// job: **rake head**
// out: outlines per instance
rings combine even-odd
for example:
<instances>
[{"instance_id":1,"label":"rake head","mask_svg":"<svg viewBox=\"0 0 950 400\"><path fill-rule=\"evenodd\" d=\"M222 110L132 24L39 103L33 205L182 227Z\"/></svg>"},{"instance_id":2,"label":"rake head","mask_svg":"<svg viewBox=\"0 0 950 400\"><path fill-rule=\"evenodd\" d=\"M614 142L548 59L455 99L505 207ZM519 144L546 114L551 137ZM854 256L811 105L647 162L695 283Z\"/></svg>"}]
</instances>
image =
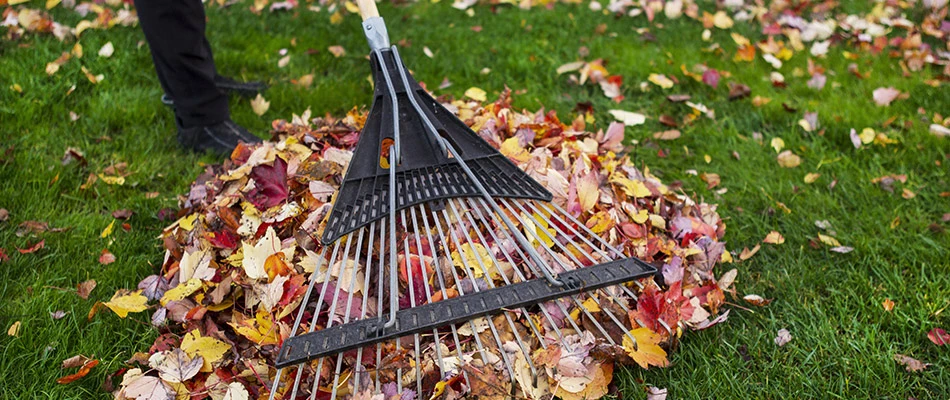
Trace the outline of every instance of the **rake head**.
<instances>
[{"instance_id":1,"label":"rake head","mask_svg":"<svg viewBox=\"0 0 950 400\"><path fill-rule=\"evenodd\" d=\"M572 351L594 331L601 341L615 345L634 338L628 333L634 322L628 316L636 296L625 284L656 272L655 268L620 252L550 200L551 194L429 96L408 74L395 47L390 47L383 20L376 16L362 22L371 48L371 63L376 84L373 104L320 241L324 244L290 337L283 344L277 359L278 373L270 396L290 399L347 396L370 398L374 393L411 391L418 397L446 390L446 385L458 392L470 390L485 370L505 377L503 392L529 391L543 369L532 362L532 350L556 346ZM584 314L584 318L573 318L568 310Z\"/></svg>"}]
</instances>

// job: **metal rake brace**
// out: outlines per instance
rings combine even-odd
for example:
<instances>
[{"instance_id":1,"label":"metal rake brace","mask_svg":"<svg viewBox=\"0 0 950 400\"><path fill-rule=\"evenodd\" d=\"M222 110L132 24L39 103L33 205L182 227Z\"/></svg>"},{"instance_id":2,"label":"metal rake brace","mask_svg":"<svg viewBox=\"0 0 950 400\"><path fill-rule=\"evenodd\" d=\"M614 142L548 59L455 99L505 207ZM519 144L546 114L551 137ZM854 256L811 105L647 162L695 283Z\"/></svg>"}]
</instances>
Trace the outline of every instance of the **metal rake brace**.
<instances>
[{"instance_id":1,"label":"metal rake brace","mask_svg":"<svg viewBox=\"0 0 950 400\"><path fill-rule=\"evenodd\" d=\"M629 336L628 301L637 298L624 283L655 274L655 268L620 252L550 200L551 194L434 100L408 75L395 46L390 46L386 27L372 0L360 0L362 25L371 49L371 63L376 84L373 105L321 238L323 246L289 338L282 344L276 364L279 369L270 395L293 399L308 393L312 400L321 391L336 395L380 391L387 380L397 385L399 393L414 380L417 395L431 390L425 366L440 380L466 372L457 365L473 357L485 364L497 364L512 377L516 375L513 354L524 358L534 379L539 373L531 361L532 343L542 348L555 343L569 349L573 346L557 326L567 324L575 332L583 331L572 318L556 318L548 308L568 316L565 302L583 312L603 339L617 345L617 329ZM404 351L402 346L411 347L412 367L397 366L393 377L383 368L389 357ZM581 304L591 299L607 318L600 322ZM519 316L535 314L542 325L519 322ZM325 362L334 381L320 385ZM293 373L293 384L280 382L283 372ZM343 374L343 364L349 365L351 373Z\"/></svg>"}]
</instances>

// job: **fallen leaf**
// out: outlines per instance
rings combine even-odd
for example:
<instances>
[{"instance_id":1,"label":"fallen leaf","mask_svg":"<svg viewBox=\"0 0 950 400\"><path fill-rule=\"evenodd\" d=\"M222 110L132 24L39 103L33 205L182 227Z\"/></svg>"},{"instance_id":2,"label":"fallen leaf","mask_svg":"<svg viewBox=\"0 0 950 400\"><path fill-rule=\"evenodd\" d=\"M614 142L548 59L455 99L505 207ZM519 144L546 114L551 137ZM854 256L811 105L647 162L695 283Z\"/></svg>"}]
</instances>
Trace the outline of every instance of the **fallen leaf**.
<instances>
[{"instance_id":1,"label":"fallen leaf","mask_svg":"<svg viewBox=\"0 0 950 400\"><path fill-rule=\"evenodd\" d=\"M16 321L9 327L7 332L8 336L19 337L20 333L21 321Z\"/></svg>"},{"instance_id":2,"label":"fallen leaf","mask_svg":"<svg viewBox=\"0 0 950 400\"><path fill-rule=\"evenodd\" d=\"M195 376L200 370L203 364L203 360L201 356L191 357L178 347L174 349L153 354L149 359L149 366L157 370L161 379L171 383L182 383Z\"/></svg>"},{"instance_id":3,"label":"fallen leaf","mask_svg":"<svg viewBox=\"0 0 950 400\"><path fill-rule=\"evenodd\" d=\"M914 192L906 188L902 188L902 198L907 199L913 199L916 195Z\"/></svg>"},{"instance_id":4,"label":"fallen leaf","mask_svg":"<svg viewBox=\"0 0 950 400\"><path fill-rule=\"evenodd\" d=\"M950 343L950 335L943 329L939 328L935 328L928 332L928 337L932 342L938 346L942 346Z\"/></svg>"},{"instance_id":5,"label":"fallen leaf","mask_svg":"<svg viewBox=\"0 0 950 400\"><path fill-rule=\"evenodd\" d=\"M107 265L113 263L116 259L116 257L107 249L103 249L100 256L98 260L101 265Z\"/></svg>"},{"instance_id":6,"label":"fallen leaf","mask_svg":"<svg viewBox=\"0 0 950 400\"><path fill-rule=\"evenodd\" d=\"M52 319L57 320L62 319L66 314L67 313L62 310L57 310L53 312L49 312Z\"/></svg>"},{"instance_id":7,"label":"fallen leaf","mask_svg":"<svg viewBox=\"0 0 950 400\"><path fill-rule=\"evenodd\" d=\"M668 131L655 132L653 135L654 138L658 140L673 140L678 138L681 136L681 132L678 130L666 130Z\"/></svg>"},{"instance_id":8,"label":"fallen leaf","mask_svg":"<svg viewBox=\"0 0 950 400\"><path fill-rule=\"evenodd\" d=\"M66 359L62 362L61 368L64 369L80 367L88 363L91 359L85 356L80 354Z\"/></svg>"},{"instance_id":9,"label":"fallen leaf","mask_svg":"<svg viewBox=\"0 0 950 400\"><path fill-rule=\"evenodd\" d=\"M647 118L642 114L620 110L609 110L608 112L617 120L621 122L627 126L634 126L643 124Z\"/></svg>"},{"instance_id":10,"label":"fallen leaf","mask_svg":"<svg viewBox=\"0 0 950 400\"><path fill-rule=\"evenodd\" d=\"M712 189L719 185L721 181L719 174L711 173L700 173L700 179L707 183L707 189Z\"/></svg>"},{"instance_id":11,"label":"fallen leaf","mask_svg":"<svg viewBox=\"0 0 950 400\"><path fill-rule=\"evenodd\" d=\"M648 80L652 83L664 89L668 89L673 87L674 83L671 79L664 75L660 74L653 73L649 75Z\"/></svg>"},{"instance_id":12,"label":"fallen leaf","mask_svg":"<svg viewBox=\"0 0 950 400\"><path fill-rule=\"evenodd\" d=\"M792 340L792 336L788 330L783 328L778 331L776 336L774 340L775 344L781 347L788 343L788 342Z\"/></svg>"},{"instance_id":13,"label":"fallen leaf","mask_svg":"<svg viewBox=\"0 0 950 400\"><path fill-rule=\"evenodd\" d=\"M99 364L99 360L90 360L84 363L80 369L77 373L66 376L59 378L56 382L60 384L67 384L75 381L87 375L91 370L93 368Z\"/></svg>"},{"instance_id":14,"label":"fallen leaf","mask_svg":"<svg viewBox=\"0 0 950 400\"><path fill-rule=\"evenodd\" d=\"M819 240L823 243L829 246L841 246L840 242L835 238L831 236L819 233L818 236Z\"/></svg>"},{"instance_id":15,"label":"fallen leaf","mask_svg":"<svg viewBox=\"0 0 950 400\"><path fill-rule=\"evenodd\" d=\"M665 388L658 388L650 385L647 389L647 395L646 400L666 400L668 395L668 390Z\"/></svg>"},{"instance_id":16,"label":"fallen leaf","mask_svg":"<svg viewBox=\"0 0 950 400\"><path fill-rule=\"evenodd\" d=\"M423 49L424 54L429 58L434 58L434 55L432 51L426 46L424 46Z\"/></svg>"},{"instance_id":17,"label":"fallen leaf","mask_svg":"<svg viewBox=\"0 0 950 400\"><path fill-rule=\"evenodd\" d=\"M201 372L212 372L212 364L222 359L225 354L231 349L231 345L209 336L202 336L197 328L184 336L181 343L181 349L187 353L190 357L200 356L203 361Z\"/></svg>"},{"instance_id":18,"label":"fallen leaf","mask_svg":"<svg viewBox=\"0 0 950 400\"><path fill-rule=\"evenodd\" d=\"M338 45L333 45L335 46L330 46L329 45L328 50L334 57L338 58L343 56L347 53L343 47Z\"/></svg>"},{"instance_id":19,"label":"fallen leaf","mask_svg":"<svg viewBox=\"0 0 950 400\"><path fill-rule=\"evenodd\" d=\"M760 250L761 246L760 244L756 244L750 251L748 248L744 248L739 257L741 259L740 260L744 261L750 258Z\"/></svg>"},{"instance_id":20,"label":"fallen leaf","mask_svg":"<svg viewBox=\"0 0 950 400\"><path fill-rule=\"evenodd\" d=\"M17 249L19 253L24 254L30 254L35 252L45 247L45 239L44 239L26 248L21 249L19 248Z\"/></svg>"},{"instance_id":21,"label":"fallen leaf","mask_svg":"<svg viewBox=\"0 0 950 400\"><path fill-rule=\"evenodd\" d=\"M77 285L77 295L83 299L88 299L89 296L92 290L97 286L97 282L91 279L82 282Z\"/></svg>"},{"instance_id":22,"label":"fallen leaf","mask_svg":"<svg viewBox=\"0 0 950 400\"><path fill-rule=\"evenodd\" d=\"M166 400L176 398L175 391L160 378L152 376L143 376L141 375L127 385L123 390L123 394L128 398L133 398L137 400ZM127 374L131 374L131 370Z\"/></svg>"},{"instance_id":23,"label":"fallen leaf","mask_svg":"<svg viewBox=\"0 0 950 400\"><path fill-rule=\"evenodd\" d=\"M121 318L125 318L130 312L135 313L144 311L148 308L146 304L148 300L145 296L141 294L141 290L139 291L124 294L122 290L118 290L110 301L103 304L117 314Z\"/></svg>"},{"instance_id":24,"label":"fallen leaf","mask_svg":"<svg viewBox=\"0 0 950 400\"><path fill-rule=\"evenodd\" d=\"M658 344L661 340L660 336L647 328L638 328L628 332L628 334L623 336L622 345L624 349L632 359L643 368L647 369L651 366L665 367L669 365L667 354ZM631 336L634 336L632 341Z\"/></svg>"},{"instance_id":25,"label":"fallen leaf","mask_svg":"<svg viewBox=\"0 0 950 400\"><path fill-rule=\"evenodd\" d=\"M809 184L814 183L821 175L822 174L816 173L807 173L803 179L804 183Z\"/></svg>"},{"instance_id":26,"label":"fallen leaf","mask_svg":"<svg viewBox=\"0 0 950 400\"><path fill-rule=\"evenodd\" d=\"M764 306L769 304L773 300L769 299L765 299L759 295L751 294L743 297L744 300L755 306Z\"/></svg>"},{"instance_id":27,"label":"fallen leaf","mask_svg":"<svg viewBox=\"0 0 950 400\"><path fill-rule=\"evenodd\" d=\"M99 57L108 58L112 56L114 52L114 47L111 41L103 45L98 52Z\"/></svg>"},{"instance_id":28,"label":"fallen leaf","mask_svg":"<svg viewBox=\"0 0 950 400\"><path fill-rule=\"evenodd\" d=\"M471 87L465 91L464 96L477 101L482 102L486 101L487 97L487 93L483 90L477 87Z\"/></svg>"},{"instance_id":29,"label":"fallen leaf","mask_svg":"<svg viewBox=\"0 0 950 400\"><path fill-rule=\"evenodd\" d=\"M884 310L889 312L892 311L895 306L895 304L891 299L887 298L882 303Z\"/></svg>"},{"instance_id":30,"label":"fallen leaf","mask_svg":"<svg viewBox=\"0 0 950 400\"><path fill-rule=\"evenodd\" d=\"M766 237L763 241L764 243L775 244L777 245L785 243L785 239L778 231L771 231Z\"/></svg>"},{"instance_id":31,"label":"fallen leaf","mask_svg":"<svg viewBox=\"0 0 950 400\"><path fill-rule=\"evenodd\" d=\"M249 394L245 387L239 382L232 382L228 384L227 391L222 399L223 400L249 400Z\"/></svg>"},{"instance_id":32,"label":"fallen leaf","mask_svg":"<svg viewBox=\"0 0 950 400\"><path fill-rule=\"evenodd\" d=\"M918 372L922 371L932 364L922 362L918 360L908 356L901 354L894 354L894 360L905 367L908 372Z\"/></svg>"},{"instance_id":33,"label":"fallen leaf","mask_svg":"<svg viewBox=\"0 0 950 400\"><path fill-rule=\"evenodd\" d=\"M896 99L901 92L893 87L882 87L874 90L872 94L874 102L879 106L889 106L892 101Z\"/></svg>"},{"instance_id":34,"label":"fallen leaf","mask_svg":"<svg viewBox=\"0 0 950 400\"><path fill-rule=\"evenodd\" d=\"M256 115L261 116L266 113L270 106L270 102L265 100L259 92L256 97L250 101L251 106L253 111Z\"/></svg>"},{"instance_id":35,"label":"fallen leaf","mask_svg":"<svg viewBox=\"0 0 950 400\"><path fill-rule=\"evenodd\" d=\"M109 225L105 228L103 230L100 235L100 238L105 238L111 235L114 229L115 221L116 220L112 220Z\"/></svg>"},{"instance_id":36,"label":"fallen leaf","mask_svg":"<svg viewBox=\"0 0 950 400\"><path fill-rule=\"evenodd\" d=\"M784 140L778 137L776 137L770 140L770 146L774 149L776 153L779 153L785 146Z\"/></svg>"},{"instance_id":37,"label":"fallen leaf","mask_svg":"<svg viewBox=\"0 0 950 400\"><path fill-rule=\"evenodd\" d=\"M784 168L795 168L801 164L801 158L793 153L789 150L786 150L778 154L777 159L779 165Z\"/></svg>"},{"instance_id":38,"label":"fallen leaf","mask_svg":"<svg viewBox=\"0 0 950 400\"><path fill-rule=\"evenodd\" d=\"M844 254L850 252L854 250L852 247L846 246L835 246L830 249L830 251Z\"/></svg>"}]
</instances>

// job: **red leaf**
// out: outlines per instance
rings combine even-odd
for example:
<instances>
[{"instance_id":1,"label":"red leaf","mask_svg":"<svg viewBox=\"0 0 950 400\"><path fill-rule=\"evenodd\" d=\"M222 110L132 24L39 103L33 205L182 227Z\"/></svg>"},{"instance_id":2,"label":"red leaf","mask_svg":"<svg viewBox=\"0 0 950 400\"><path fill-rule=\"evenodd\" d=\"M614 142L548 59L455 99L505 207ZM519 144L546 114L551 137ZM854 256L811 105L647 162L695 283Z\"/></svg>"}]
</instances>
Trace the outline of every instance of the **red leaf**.
<instances>
[{"instance_id":1,"label":"red leaf","mask_svg":"<svg viewBox=\"0 0 950 400\"><path fill-rule=\"evenodd\" d=\"M107 265L112 263L115 262L116 258L108 249L103 249L99 258L99 263L103 265Z\"/></svg>"},{"instance_id":2,"label":"red leaf","mask_svg":"<svg viewBox=\"0 0 950 400\"><path fill-rule=\"evenodd\" d=\"M91 369L99 364L99 360L92 360L84 364L77 373L70 375L65 376L57 379L57 383L62 384L67 384L77 380L87 375L91 370Z\"/></svg>"},{"instance_id":3,"label":"red leaf","mask_svg":"<svg viewBox=\"0 0 950 400\"><path fill-rule=\"evenodd\" d=\"M950 335L944 329L938 328L933 328L928 334L928 338L934 343L938 346L942 346L950 343Z\"/></svg>"},{"instance_id":4,"label":"red leaf","mask_svg":"<svg viewBox=\"0 0 950 400\"><path fill-rule=\"evenodd\" d=\"M223 229L217 232L210 232L206 234L206 236L213 247L224 249L236 249L239 242L238 236L233 232L227 229Z\"/></svg>"},{"instance_id":5,"label":"red leaf","mask_svg":"<svg viewBox=\"0 0 950 400\"><path fill-rule=\"evenodd\" d=\"M278 205L286 200L289 193L289 189L287 185L287 165L283 160L278 157L274 161L273 165L259 165L253 168L250 177L255 181L255 188L246 194L247 199L260 210L265 210L271 207Z\"/></svg>"},{"instance_id":6,"label":"red leaf","mask_svg":"<svg viewBox=\"0 0 950 400\"><path fill-rule=\"evenodd\" d=\"M39 250L45 247L45 239L44 239L35 244L30 247L23 249L16 249L22 254L29 254Z\"/></svg>"},{"instance_id":7,"label":"red leaf","mask_svg":"<svg viewBox=\"0 0 950 400\"><path fill-rule=\"evenodd\" d=\"M720 79L720 73L714 69L710 68L703 72L702 77L702 81L706 84L714 88L717 87Z\"/></svg>"}]
</instances>

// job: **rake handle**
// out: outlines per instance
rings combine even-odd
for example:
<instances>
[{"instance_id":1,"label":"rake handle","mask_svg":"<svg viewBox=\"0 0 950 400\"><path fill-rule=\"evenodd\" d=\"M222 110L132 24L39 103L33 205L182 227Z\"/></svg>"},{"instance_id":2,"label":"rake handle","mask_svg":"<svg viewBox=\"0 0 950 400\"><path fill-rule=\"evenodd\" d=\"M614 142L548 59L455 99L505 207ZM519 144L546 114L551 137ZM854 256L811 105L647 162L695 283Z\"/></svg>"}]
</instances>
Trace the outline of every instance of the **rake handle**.
<instances>
[{"instance_id":1,"label":"rake handle","mask_svg":"<svg viewBox=\"0 0 950 400\"><path fill-rule=\"evenodd\" d=\"M364 21L370 18L375 17L379 17L379 13L376 5L375 0L356 0L357 5L359 9L359 13Z\"/></svg>"}]
</instances>

